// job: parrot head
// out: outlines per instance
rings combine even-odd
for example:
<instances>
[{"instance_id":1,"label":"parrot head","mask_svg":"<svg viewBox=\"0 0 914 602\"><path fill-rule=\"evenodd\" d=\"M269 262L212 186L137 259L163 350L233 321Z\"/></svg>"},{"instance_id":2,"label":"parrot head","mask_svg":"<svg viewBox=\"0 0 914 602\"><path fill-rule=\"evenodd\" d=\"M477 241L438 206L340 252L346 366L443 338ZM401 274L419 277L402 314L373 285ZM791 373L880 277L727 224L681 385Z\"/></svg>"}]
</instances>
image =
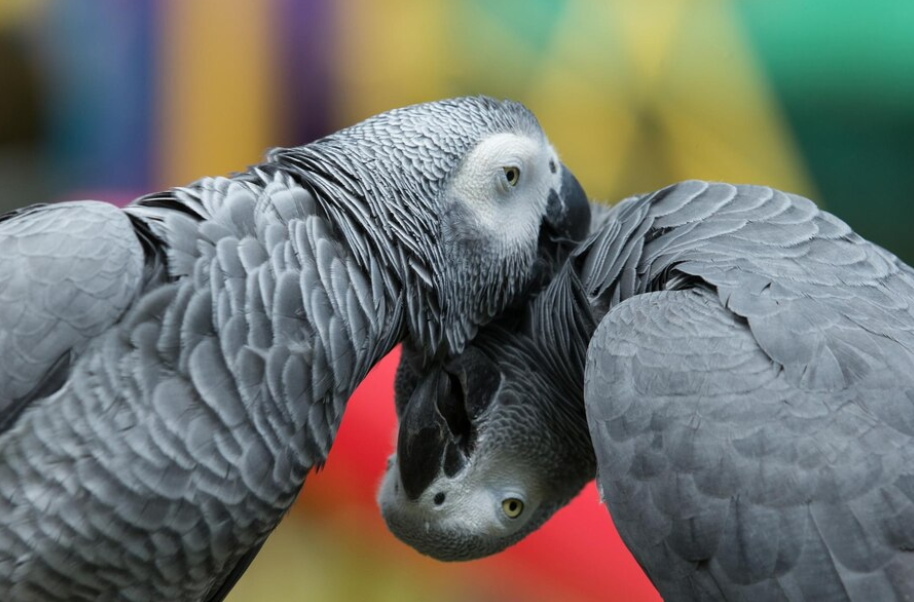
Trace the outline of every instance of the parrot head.
<instances>
[{"instance_id":1,"label":"parrot head","mask_svg":"<svg viewBox=\"0 0 914 602\"><path fill-rule=\"evenodd\" d=\"M478 328L542 284L539 275L589 232L590 212L584 191L570 171L562 164L533 114L519 103L482 97L465 97L414 105L381 114L302 147L272 151L270 161L299 168L303 179L330 201L328 208L353 251L369 273L393 266L393 278L383 278L385 285L395 281L405 309L407 337L430 356L459 353Z\"/></svg>"},{"instance_id":2,"label":"parrot head","mask_svg":"<svg viewBox=\"0 0 914 602\"><path fill-rule=\"evenodd\" d=\"M441 560L467 560L493 554L522 539L573 498L595 474L595 463L583 403L583 371L587 344L595 326L580 285L571 271L565 269L518 317L501 319L481 331L465 352L427 371L417 367L414 351L404 348L395 386L400 427L396 452L391 458L377 498L382 513L392 533L418 551Z\"/></svg>"}]
</instances>

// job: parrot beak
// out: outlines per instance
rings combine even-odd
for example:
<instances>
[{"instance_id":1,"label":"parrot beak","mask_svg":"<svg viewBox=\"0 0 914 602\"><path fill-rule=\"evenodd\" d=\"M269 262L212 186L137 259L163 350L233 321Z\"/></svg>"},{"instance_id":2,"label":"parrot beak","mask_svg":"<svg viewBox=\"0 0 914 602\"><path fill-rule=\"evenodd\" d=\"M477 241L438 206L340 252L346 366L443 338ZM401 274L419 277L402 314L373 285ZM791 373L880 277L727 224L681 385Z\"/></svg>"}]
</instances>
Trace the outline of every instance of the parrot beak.
<instances>
[{"instance_id":1,"label":"parrot beak","mask_svg":"<svg viewBox=\"0 0 914 602\"><path fill-rule=\"evenodd\" d=\"M447 397L450 393L450 379L443 370L437 370L429 373L419 381L401 416L397 447L397 457L403 489L409 499L416 500L440 472L448 443L450 439L447 423L438 410L438 400Z\"/></svg>"},{"instance_id":2,"label":"parrot beak","mask_svg":"<svg viewBox=\"0 0 914 602\"><path fill-rule=\"evenodd\" d=\"M420 379L402 411L397 446L397 458L401 482L408 498L415 501L436 478L442 475L451 478L465 467L475 445L476 431L474 423L491 404L501 384L501 375L496 366L481 353L472 348L462 355L428 372Z\"/></svg>"},{"instance_id":3,"label":"parrot beak","mask_svg":"<svg viewBox=\"0 0 914 602\"><path fill-rule=\"evenodd\" d=\"M544 224L549 231L548 239L553 243L560 242L580 242L587 236L590 230L591 214L587 196L581 185L572 173L562 164L562 179L560 191L551 190L549 196Z\"/></svg>"}]
</instances>

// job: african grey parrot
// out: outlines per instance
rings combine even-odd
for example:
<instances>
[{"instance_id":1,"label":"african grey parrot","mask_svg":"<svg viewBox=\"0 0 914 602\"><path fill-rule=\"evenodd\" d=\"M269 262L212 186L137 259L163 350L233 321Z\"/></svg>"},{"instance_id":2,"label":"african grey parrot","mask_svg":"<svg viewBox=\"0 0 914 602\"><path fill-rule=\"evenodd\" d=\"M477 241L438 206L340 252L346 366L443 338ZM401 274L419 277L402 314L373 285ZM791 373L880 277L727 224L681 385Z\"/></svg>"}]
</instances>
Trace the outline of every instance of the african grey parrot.
<instances>
[{"instance_id":1,"label":"african grey parrot","mask_svg":"<svg viewBox=\"0 0 914 602\"><path fill-rule=\"evenodd\" d=\"M300 148L272 150L265 162L233 177L209 179L139 199L124 210L92 201L30 207L4 216L0 222L0 495L0 601L217 601L224 597L293 502L311 468L325 462L349 395L371 367L402 339L430 356L458 353L478 328L524 294L565 241L586 235L590 215L581 188L557 158L533 115L519 104L480 97L441 101L390 111Z\"/></svg>"},{"instance_id":2,"label":"african grey parrot","mask_svg":"<svg viewBox=\"0 0 914 602\"><path fill-rule=\"evenodd\" d=\"M670 601L897 601L914 599L914 271L889 252L859 237L844 223L803 198L767 188L692 181L624 201L596 221L597 228L525 312L486 327L463 354L424 374L403 358L396 384L401 423L397 448L378 498L391 531L421 552L445 560L470 559L499 551L532 531L594 476L620 535L664 598Z\"/></svg>"}]
</instances>

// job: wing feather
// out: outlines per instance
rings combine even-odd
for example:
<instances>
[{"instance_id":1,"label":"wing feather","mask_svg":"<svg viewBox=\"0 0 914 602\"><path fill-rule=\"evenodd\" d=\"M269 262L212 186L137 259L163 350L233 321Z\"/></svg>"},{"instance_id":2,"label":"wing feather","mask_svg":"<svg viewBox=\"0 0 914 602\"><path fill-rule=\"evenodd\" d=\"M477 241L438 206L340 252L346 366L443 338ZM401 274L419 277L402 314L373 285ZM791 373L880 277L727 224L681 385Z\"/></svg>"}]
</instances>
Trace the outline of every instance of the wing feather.
<instances>
[{"instance_id":1,"label":"wing feather","mask_svg":"<svg viewBox=\"0 0 914 602\"><path fill-rule=\"evenodd\" d=\"M31 400L49 394L65 381L71 365L92 339L118 321L140 292L146 279L147 257L141 237L130 218L118 208L102 202L81 201L29 207L0 217L0 358L0 391L0 432L9 427Z\"/></svg>"},{"instance_id":2,"label":"wing feather","mask_svg":"<svg viewBox=\"0 0 914 602\"><path fill-rule=\"evenodd\" d=\"M864 356L832 354L837 371L867 361L863 374L837 390L814 389L794 380L763 350L755 324L726 309L712 288L639 294L609 310L589 345L585 383L586 408L597 460L599 487L622 537L665 598L686 600L725 599L756 601L779 599L832 600L905 600L914 592L914 530L907 521L914 515L914 436L908 416L914 415L914 373L900 367L914 356L896 343L883 338L889 352L867 335ZM830 317L810 316L794 325L794 337L808 337L835 327ZM904 362L892 364L861 360L878 352L906 354ZM821 342L819 349L839 349Z\"/></svg>"}]
</instances>

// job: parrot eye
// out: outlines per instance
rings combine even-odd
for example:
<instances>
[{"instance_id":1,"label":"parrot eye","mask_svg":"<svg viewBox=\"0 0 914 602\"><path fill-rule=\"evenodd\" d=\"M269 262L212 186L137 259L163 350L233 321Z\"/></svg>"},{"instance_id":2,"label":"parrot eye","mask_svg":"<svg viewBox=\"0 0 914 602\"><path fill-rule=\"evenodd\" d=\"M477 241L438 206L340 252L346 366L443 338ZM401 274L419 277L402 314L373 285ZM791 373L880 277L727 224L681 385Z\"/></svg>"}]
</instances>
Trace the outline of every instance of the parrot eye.
<instances>
[{"instance_id":1,"label":"parrot eye","mask_svg":"<svg viewBox=\"0 0 914 602\"><path fill-rule=\"evenodd\" d=\"M509 186L514 187L518 183L520 175L520 168L513 166L504 167L506 181Z\"/></svg>"},{"instance_id":2,"label":"parrot eye","mask_svg":"<svg viewBox=\"0 0 914 602\"><path fill-rule=\"evenodd\" d=\"M524 504L520 499L514 498L507 498L502 503L502 510L508 518L515 519L519 517L522 513L524 508Z\"/></svg>"}]
</instances>

